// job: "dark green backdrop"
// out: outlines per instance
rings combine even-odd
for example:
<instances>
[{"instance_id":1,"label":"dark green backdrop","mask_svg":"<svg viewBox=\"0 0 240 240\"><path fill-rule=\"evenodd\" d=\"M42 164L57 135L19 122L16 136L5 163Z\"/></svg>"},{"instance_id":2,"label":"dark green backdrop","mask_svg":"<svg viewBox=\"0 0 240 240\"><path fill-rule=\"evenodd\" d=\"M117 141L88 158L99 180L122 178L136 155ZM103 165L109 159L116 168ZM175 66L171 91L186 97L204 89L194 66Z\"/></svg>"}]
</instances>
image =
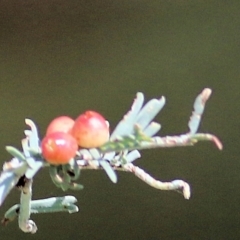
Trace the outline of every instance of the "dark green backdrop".
<instances>
[{"instance_id":1,"label":"dark green backdrop","mask_svg":"<svg viewBox=\"0 0 240 240\"><path fill-rule=\"evenodd\" d=\"M137 91L145 92L146 99L163 95L167 97L167 104L157 119L163 126L162 135L187 132L187 124L195 97L205 87L213 88L213 95L207 105L200 131L216 133L224 143L224 151L218 151L212 143L200 143L194 147L171 149L162 149L143 151L142 156L136 163L161 180L184 179L191 184L193 194L189 202L180 195L172 192L163 192L153 189L130 174L120 172L118 184L113 185L102 171L83 172L79 181L85 185L84 191L63 193L53 185L45 169L38 174L34 183L33 199L68 194L77 196L80 212L76 214L50 214L32 216L40 229L35 236L22 233L15 222L0 228L0 239L73 239L92 240L181 239L217 239L240 239L240 189L239 123L240 51L240 2L210 0L204 1L176 0L81 0L0 0L0 134L1 164L10 158L3 147L10 144L19 147L25 127L24 121L26 117L35 120L42 136L50 120L57 116L65 114L75 117L86 109L93 109L100 112L108 118L113 128L129 108ZM19 202L19 192L13 191L0 210L1 217L12 204Z\"/></svg>"}]
</instances>

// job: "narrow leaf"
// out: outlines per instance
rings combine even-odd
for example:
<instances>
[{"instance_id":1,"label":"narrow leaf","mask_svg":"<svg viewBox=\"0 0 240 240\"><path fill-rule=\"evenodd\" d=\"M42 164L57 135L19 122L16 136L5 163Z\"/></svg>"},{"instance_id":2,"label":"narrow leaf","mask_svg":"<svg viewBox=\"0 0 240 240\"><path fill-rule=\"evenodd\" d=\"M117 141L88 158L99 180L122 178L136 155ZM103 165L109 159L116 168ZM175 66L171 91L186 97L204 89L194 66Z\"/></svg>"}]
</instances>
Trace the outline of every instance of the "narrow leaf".
<instances>
[{"instance_id":1,"label":"narrow leaf","mask_svg":"<svg viewBox=\"0 0 240 240\"><path fill-rule=\"evenodd\" d=\"M99 163L103 168L112 182L115 183L117 182L117 176L115 172L108 162L103 160L102 160L100 161L99 162Z\"/></svg>"},{"instance_id":2,"label":"narrow leaf","mask_svg":"<svg viewBox=\"0 0 240 240\"><path fill-rule=\"evenodd\" d=\"M25 161L25 157L23 153L21 152L16 148L12 146L6 146L5 148L7 152L11 154L12 156L17 158L22 161Z\"/></svg>"}]
</instances>

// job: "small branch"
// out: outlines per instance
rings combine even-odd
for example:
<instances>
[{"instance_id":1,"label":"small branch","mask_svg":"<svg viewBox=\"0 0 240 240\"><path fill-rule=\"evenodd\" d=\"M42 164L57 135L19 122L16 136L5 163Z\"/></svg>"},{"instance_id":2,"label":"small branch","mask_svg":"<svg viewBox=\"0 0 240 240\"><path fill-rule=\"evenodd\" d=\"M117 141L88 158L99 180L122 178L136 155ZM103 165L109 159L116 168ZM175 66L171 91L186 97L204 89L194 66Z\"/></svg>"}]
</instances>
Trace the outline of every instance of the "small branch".
<instances>
[{"instance_id":1,"label":"small branch","mask_svg":"<svg viewBox=\"0 0 240 240\"><path fill-rule=\"evenodd\" d=\"M129 163L124 165L123 168L130 172L131 172L136 176L149 185L157 189L162 190L174 190L181 191L181 192L186 200L190 198L190 185L185 182L181 180L175 180L171 182L162 182L158 180L155 179L139 167L132 165L134 164Z\"/></svg>"},{"instance_id":2,"label":"small branch","mask_svg":"<svg viewBox=\"0 0 240 240\"><path fill-rule=\"evenodd\" d=\"M18 220L19 224L19 227L23 232L36 233L37 229L37 227L35 223L31 220L29 219L31 210L31 206L30 201L31 203L32 189L32 180L30 179L31 180L27 180L25 184L22 188L20 202L19 216Z\"/></svg>"},{"instance_id":3,"label":"small branch","mask_svg":"<svg viewBox=\"0 0 240 240\"><path fill-rule=\"evenodd\" d=\"M188 133L178 136L172 136L160 137L158 136L151 139L153 139L153 143L151 142L143 142L142 145L143 148L149 148L168 147L177 147L192 146L198 142L199 141L210 141L214 142L217 147L221 150L222 150L222 144L219 139L215 136L211 134L199 133L193 135Z\"/></svg>"},{"instance_id":4,"label":"small branch","mask_svg":"<svg viewBox=\"0 0 240 240\"><path fill-rule=\"evenodd\" d=\"M78 207L73 203L77 203L77 199L73 196L66 196L62 197L55 197L44 199L35 200L31 201L30 205L31 207L30 212L34 214L43 213L64 212L73 213L78 212ZM2 221L2 224L5 225L12 221L19 215L20 209L20 204L17 204L13 206L6 212Z\"/></svg>"},{"instance_id":5,"label":"small branch","mask_svg":"<svg viewBox=\"0 0 240 240\"><path fill-rule=\"evenodd\" d=\"M131 163L128 163L120 167L112 166L113 170L130 172L132 173L140 179L149 185L157 189L162 190L174 190L179 192L182 193L185 199L189 199L191 194L190 192L190 188L189 184L181 180L175 180L171 182L162 182L158 180L157 180L140 168L136 166ZM77 162L80 169L83 170L102 170L101 166L99 164L98 168L96 164L95 163L93 168L89 162L89 161L82 160L78 160Z\"/></svg>"},{"instance_id":6,"label":"small branch","mask_svg":"<svg viewBox=\"0 0 240 240\"><path fill-rule=\"evenodd\" d=\"M111 135L110 141L99 148L99 151L103 153L114 152L112 151L118 152L126 150L142 149L164 147L189 146L194 145L198 141L213 141L219 149L222 149L222 145L220 141L216 136L209 134L198 134L197 131L201 121L202 115L204 111L206 103L212 92L212 90L206 87L196 98L193 107L193 112L188 123L189 131L188 133L177 136L170 136L162 137L158 136L152 137L159 130L161 126L155 122L151 122L156 115L161 109L164 106L165 100L164 98L151 100L143 107L143 94L138 93L130 111L125 115Z\"/></svg>"},{"instance_id":7,"label":"small branch","mask_svg":"<svg viewBox=\"0 0 240 240\"><path fill-rule=\"evenodd\" d=\"M109 142L104 145L98 149L103 153L113 152L112 151L118 152L126 150L138 150L155 148L159 148L178 147L192 146L198 142L199 141L213 141L220 150L222 149L222 145L220 141L216 136L209 134L200 133L194 134L186 133L188 134L184 134L177 136L169 136L163 137L157 136L152 138L148 140L140 140L137 138L127 136L113 142Z\"/></svg>"}]
</instances>

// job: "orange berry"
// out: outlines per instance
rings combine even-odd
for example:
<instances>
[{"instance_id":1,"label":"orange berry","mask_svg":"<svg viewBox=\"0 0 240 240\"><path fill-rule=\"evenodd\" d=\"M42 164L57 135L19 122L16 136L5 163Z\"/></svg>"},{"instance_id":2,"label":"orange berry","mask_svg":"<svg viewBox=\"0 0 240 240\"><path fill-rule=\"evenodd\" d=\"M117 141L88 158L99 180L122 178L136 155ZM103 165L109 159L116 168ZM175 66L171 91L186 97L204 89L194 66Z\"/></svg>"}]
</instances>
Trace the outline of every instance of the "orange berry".
<instances>
[{"instance_id":1,"label":"orange berry","mask_svg":"<svg viewBox=\"0 0 240 240\"><path fill-rule=\"evenodd\" d=\"M67 116L61 116L52 120L48 126L46 133L46 135L49 135L50 133L57 132L62 132L69 133L71 130L74 124L74 120L71 118Z\"/></svg>"},{"instance_id":2,"label":"orange berry","mask_svg":"<svg viewBox=\"0 0 240 240\"><path fill-rule=\"evenodd\" d=\"M77 152L78 148L77 142L75 138L69 134L64 132L54 132L44 137L44 138L41 143L42 154L44 158L48 162L53 165L66 164L76 155L76 150Z\"/></svg>"},{"instance_id":3,"label":"orange berry","mask_svg":"<svg viewBox=\"0 0 240 240\"><path fill-rule=\"evenodd\" d=\"M76 119L72 129L71 133L73 136L77 141L79 146L83 148L91 148L98 147L102 145L109 140L109 126L108 124L102 115L94 111L89 110L82 114Z\"/></svg>"}]
</instances>

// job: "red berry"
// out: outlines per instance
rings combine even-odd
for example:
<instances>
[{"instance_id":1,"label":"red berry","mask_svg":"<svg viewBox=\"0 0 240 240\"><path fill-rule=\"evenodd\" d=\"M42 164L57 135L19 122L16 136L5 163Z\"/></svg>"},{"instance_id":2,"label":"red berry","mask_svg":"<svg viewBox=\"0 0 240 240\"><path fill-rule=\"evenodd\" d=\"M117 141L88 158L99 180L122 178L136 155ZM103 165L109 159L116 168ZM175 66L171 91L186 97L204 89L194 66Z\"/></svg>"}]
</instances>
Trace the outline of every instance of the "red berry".
<instances>
[{"instance_id":1,"label":"red berry","mask_svg":"<svg viewBox=\"0 0 240 240\"><path fill-rule=\"evenodd\" d=\"M78 151L78 147L76 139L71 136L70 134L62 132L53 132L48 135L42 140L41 144L42 154L48 163L56 165L63 164L67 164L76 154L77 149Z\"/></svg>"},{"instance_id":2,"label":"red berry","mask_svg":"<svg viewBox=\"0 0 240 240\"><path fill-rule=\"evenodd\" d=\"M71 130L74 124L74 120L71 118L67 116L61 116L52 120L48 126L46 133L46 135L49 135L50 133L57 132L62 132L69 133Z\"/></svg>"},{"instance_id":3,"label":"red berry","mask_svg":"<svg viewBox=\"0 0 240 240\"><path fill-rule=\"evenodd\" d=\"M98 147L102 145L109 140L109 126L108 124L102 115L96 112L92 111L86 111L86 112L82 114L76 119L71 132L74 137L75 137L77 141L79 146L85 148L91 148Z\"/></svg>"}]
</instances>

